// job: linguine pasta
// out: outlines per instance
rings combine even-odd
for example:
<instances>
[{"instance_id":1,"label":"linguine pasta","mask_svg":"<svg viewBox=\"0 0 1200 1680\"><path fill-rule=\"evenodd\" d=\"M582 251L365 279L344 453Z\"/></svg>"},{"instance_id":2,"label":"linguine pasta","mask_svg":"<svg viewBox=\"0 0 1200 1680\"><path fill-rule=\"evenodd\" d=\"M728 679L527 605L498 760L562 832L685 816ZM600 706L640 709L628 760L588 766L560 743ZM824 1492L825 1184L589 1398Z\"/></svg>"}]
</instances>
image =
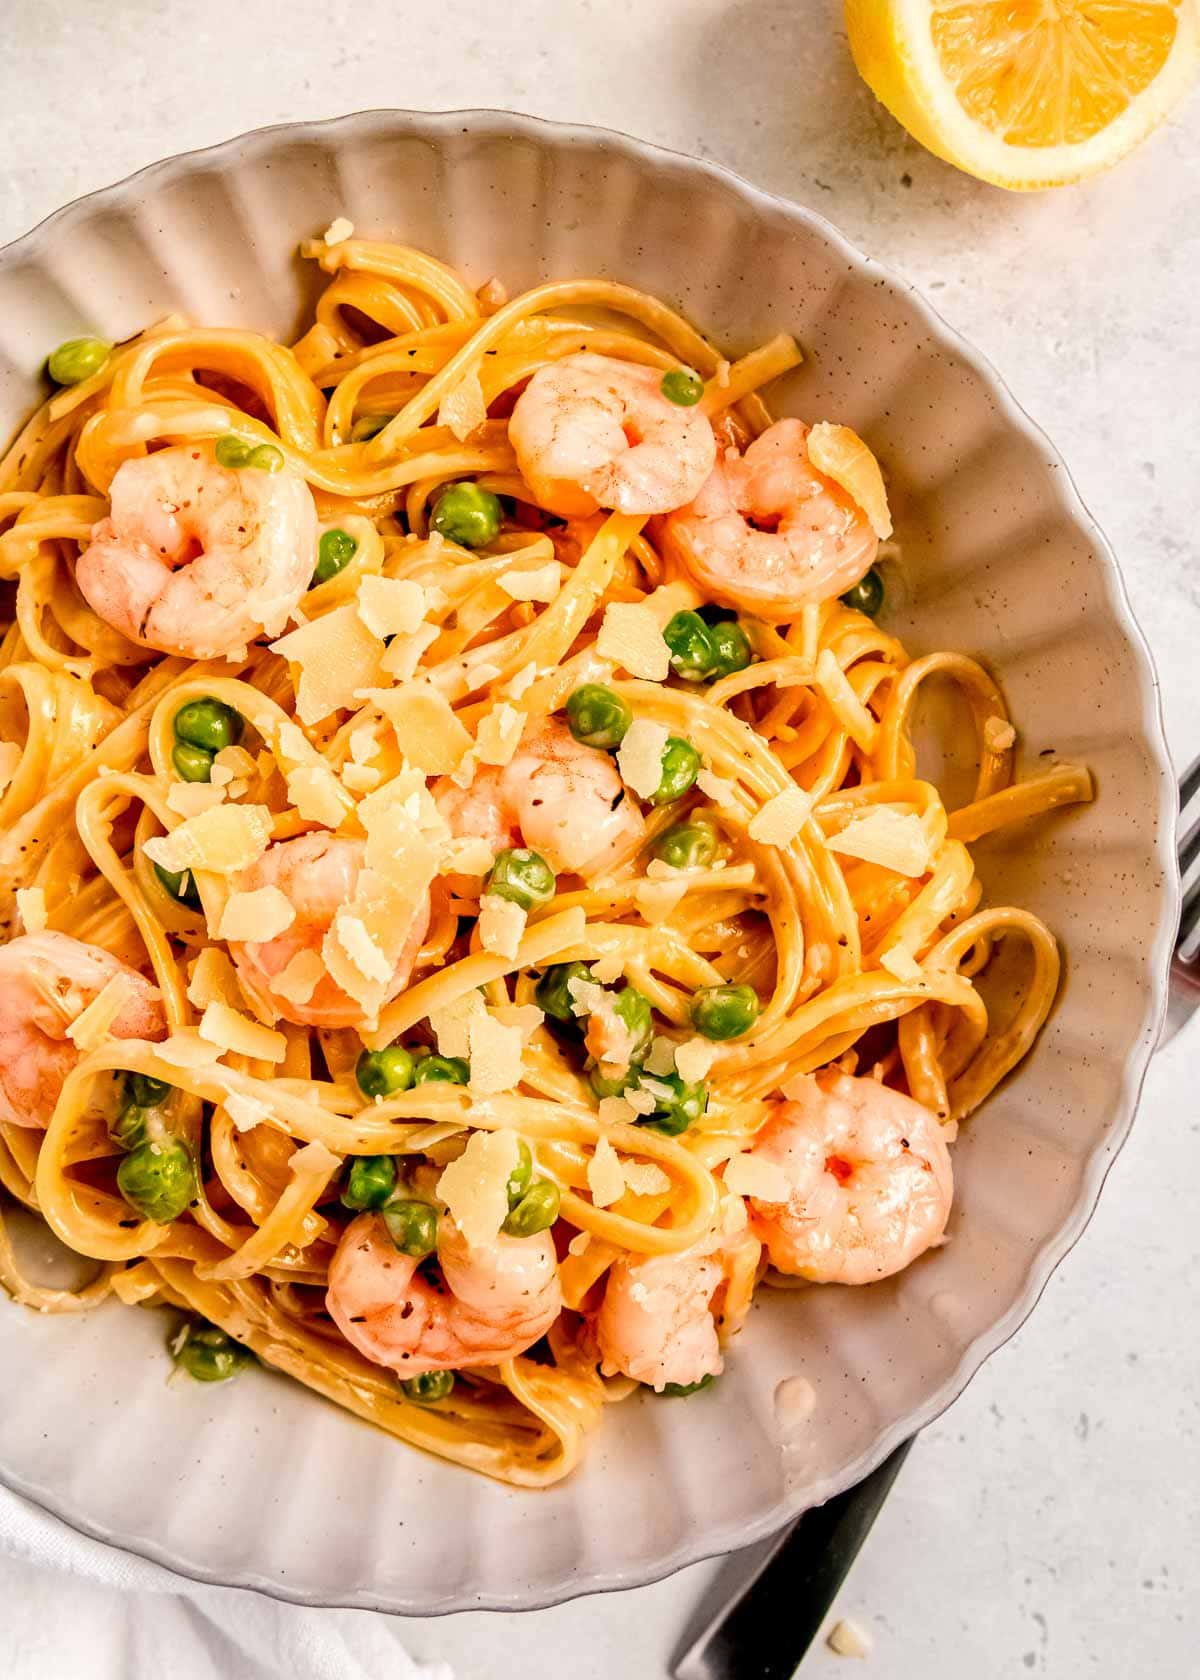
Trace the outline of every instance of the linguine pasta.
<instances>
[{"instance_id":1,"label":"linguine pasta","mask_svg":"<svg viewBox=\"0 0 1200 1680\"><path fill-rule=\"evenodd\" d=\"M781 1099L831 1064L909 1093L952 1134L1029 1050L1055 998L1060 962L1053 935L1027 910L984 906L969 847L987 833L1092 795L1087 771L1058 764L1018 782L1004 697L982 666L955 651L912 659L896 639L835 593L781 621L739 613L753 660L707 683L653 670L652 643L676 616L712 604L646 516L604 509L563 520L540 503L519 468L507 424L516 397L540 368L586 352L667 375L683 367L704 382L695 406L725 443L744 447L771 424L762 390L800 360L786 337L731 363L660 300L607 280L554 281L508 301L417 250L347 237L303 247L329 278L311 326L291 348L255 333L160 321L43 404L0 462L0 569L13 603L0 654L0 891L9 939L48 929L97 947L154 982L165 1022L157 1039L115 1034L120 984L70 1023L73 1064L39 1123L0 1122L0 1182L99 1272L80 1292L47 1289L24 1277L0 1222L0 1280L23 1305L58 1313L118 1300L183 1308L329 1399L406 1441L515 1485L544 1486L572 1470L604 1408L637 1384L599 1371L592 1321L610 1269L623 1258L679 1255L746 1227L746 1198L724 1182ZM89 606L74 579L122 464L167 447L207 450L226 438L309 486L332 563L303 594L288 623L223 657L189 658L141 644ZM422 1394L350 1344L325 1307L329 1267L353 1211L344 1204L349 1166L364 1159L443 1219L497 1233L492 1158L513 1167L519 1139L549 1202L562 1310L536 1344L494 1364L460 1366L449 1392ZM640 731L617 759L641 826L598 872L559 871L535 903L494 891L495 852L483 836L451 834L430 791L441 777L463 790L511 762L523 730L558 715L583 684L603 684ZM291 906L243 884L266 845L308 834L360 839L381 883L374 917L361 904L319 959L361 1010L357 1026L291 1020L238 954ZM547 973L582 963L594 1016L618 984L634 988L654 1011L644 1084L596 1081L581 1026L543 1011ZM952 682L975 734L979 770L972 799L955 810L917 773L911 727L923 684ZM129 1075L150 1083L151 1138L183 1149L195 1179L186 1207L167 1218L121 1192ZM442 491L465 482L498 499L503 518L475 547L445 538L435 523ZM355 1069L394 1043L454 1064L451 1075L368 1096ZM641 791L644 753L670 737L691 745L699 771L678 797L657 805ZM184 707L217 704L242 733L182 775L177 720ZM695 995L723 986L751 988L757 1014L737 1036L706 1038L695 1024ZM977 985L1000 943L1020 948L1027 974L997 1021ZM738 1328L763 1270L755 1245L722 1278L720 1338ZM670 1077L704 1090L703 1109L673 1129L639 1093ZM707 838L699 860L665 861L663 837L698 818ZM404 934L419 942L406 983L392 996L380 987ZM315 971L301 962L290 979L299 1015ZM410 927L414 896L428 897L428 926Z\"/></svg>"}]
</instances>

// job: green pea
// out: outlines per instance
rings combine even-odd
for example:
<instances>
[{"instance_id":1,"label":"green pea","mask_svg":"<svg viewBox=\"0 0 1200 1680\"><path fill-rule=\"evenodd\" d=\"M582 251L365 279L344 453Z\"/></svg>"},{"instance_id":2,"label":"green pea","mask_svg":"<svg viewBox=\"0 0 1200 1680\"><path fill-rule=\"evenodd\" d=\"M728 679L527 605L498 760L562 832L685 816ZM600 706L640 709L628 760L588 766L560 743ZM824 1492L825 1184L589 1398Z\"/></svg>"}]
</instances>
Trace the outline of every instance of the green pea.
<instances>
[{"instance_id":1,"label":"green pea","mask_svg":"<svg viewBox=\"0 0 1200 1680\"><path fill-rule=\"evenodd\" d=\"M536 852L523 848L500 850L487 879L486 891L518 905L527 911L550 902L556 896L556 878L548 863Z\"/></svg>"},{"instance_id":2,"label":"green pea","mask_svg":"<svg viewBox=\"0 0 1200 1680\"><path fill-rule=\"evenodd\" d=\"M672 1397L686 1397L711 1387L716 1380L713 1374L709 1373L695 1383L689 1384L666 1383L660 1392L665 1396Z\"/></svg>"},{"instance_id":3,"label":"green pea","mask_svg":"<svg viewBox=\"0 0 1200 1680\"><path fill-rule=\"evenodd\" d=\"M117 1184L126 1201L143 1217L159 1224L169 1224L188 1207L196 1192L195 1168L190 1150L181 1141L165 1142L143 1141L129 1152L118 1167Z\"/></svg>"},{"instance_id":4,"label":"green pea","mask_svg":"<svg viewBox=\"0 0 1200 1680\"><path fill-rule=\"evenodd\" d=\"M543 1012L559 1022L575 1024L578 1019L574 1011L570 987L571 980L591 982L590 970L583 961L573 961L568 963L552 965L539 980L535 989L535 1001Z\"/></svg>"},{"instance_id":5,"label":"green pea","mask_svg":"<svg viewBox=\"0 0 1200 1680\"><path fill-rule=\"evenodd\" d=\"M215 444L215 457L218 465L231 470L241 469L247 465L251 454L256 446L251 442L231 432L220 437Z\"/></svg>"},{"instance_id":6,"label":"green pea","mask_svg":"<svg viewBox=\"0 0 1200 1680\"><path fill-rule=\"evenodd\" d=\"M239 743L244 733L245 720L237 710L214 698L207 697L190 702L180 708L173 720L174 733L178 741L202 748L214 753Z\"/></svg>"},{"instance_id":7,"label":"green pea","mask_svg":"<svg viewBox=\"0 0 1200 1680\"><path fill-rule=\"evenodd\" d=\"M253 1359L252 1353L216 1326L202 1321L188 1325L180 1336L171 1343L172 1356L176 1364L196 1380L204 1382L218 1382L228 1380Z\"/></svg>"},{"instance_id":8,"label":"green pea","mask_svg":"<svg viewBox=\"0 0 1200 1680\"><path fill-rule=\"evenodd\" d=\"M882 608L885 596L885 589L882 575L876 567L871 567L857 583L840 597L843 604L873 619L878 615Z\"/></svg>"},{"instance_id":9,"label":"green pea","mask_svg":"<svg viewBox=\"0 0 1200 1680\"><path fill-rule=\"evenodd\" d=\"M189 908L196 910L201 909L201 901L191 871L175 872L166 869L157 863L153 863L153 867L155 874L166 893L175 901Z\"/></svg>"},{"instance_id":10,"label":"green pea","mask_svg":"<svg viewBox=\"0 0 1200 1680\"><path fill-rule=\"evenodd\" d=\"M642 1075L640 1086L654 1097L656 1105L654 1113L639 1119L639 1124L655 1129L669 1136L680 1135L706 1112L708 1101L707 1087L701 1082L689 1085L676 1073L659 1076Z\"/></svg>"},{"instance_id":11,"label":"green pea","mask_svg":"<svg viewBox=\"0 0 1200 1680\"><path fill-rule=\"evenodd\" d=\"M414 1059L411 1053L401 1045L392 1045L377 1051L363 1051L358 1058L355 1071L360 1090L369 1098L384 1098L408 1089L414 1082Z\"/></svg>"},{"instance_id":12,"label":"green pea","mask_svg":"<svg viewBox=\"0 0 1200 1680\"><path fill-rule=\"evenodd\" d=\"M91 377L102 368L113 348L113 342L93 337L81 337L61 343L49 356L47 366L51 379L63 386L77 384Z\"/></svg>"},{"instance_id":13,"label":"green pea","mask_svg":"<svg viewBox=\"0 0 1200 1680\"><path fill-rule=\"evenodd\" d=\"M673 670L683 679L690 682L703 682L711 676L716 662L716 655L711 631L697 612L684 610L674 614L663 630L663 637L670 651L670 663Z\"/></svg>"},{"instance_id":14,"label":"green pea","mask_svg":"<svg viewBox=\"0 0 1200 1680\"><path fill-rule=\"evenodd\" d=\"M585 684L573 691L566 703L568 722L573 737L582 744L597 748L610 749L620 745L632 721L632 712L624 700L610 688L601 684Z\"/></svg>"},{"instance_id":15,"label":"green pea","mask_svg":"<svg viewBox=\"0 0 1200 1680\"><path fill-rule=\"evenodd\" d=\"M613 1005L615 1013L631 1034L634 1046L630 1057L631 1061L640 1063L648 1051L653 1035L653 1016L650 1001L641 993L631 986L625 986L614 996Z\"/></svg>"},{"instance_id":16,"label":"green pea","mask_svg":"<svg viewBox=\"0 0 1200 1680\"><path fill-rule=\"evenodd\" d=\"M378 435L395 416L390 413L362 415L353 422L350 433L350 442L363 442L368 441Z\"/></svg>"},{"instance_id":17,"label":"green pea","mask_svg":"<svg viewBox=\"0 0 1200 1680\"><path fill-rule=\"evenodd\" d=\"M540 1179L533 1183L504 1221L502 1229L506 1234L517 1237L528 1237L550 1228L558 1217L562 1194L551 1180Z\"/></svg>"},{"instance_id":18,"label":"green pea","mask_svg":"<svg viewBox=\"0 0 1200 1680\"><path fill-rule=\"evenodd\" d=\"M701 989L693 995L690 1013L692 1023L702 1035L712 1040L722 1041L740 1037L750 1030L758 1016L760 1007L757 995L750 986L725 984Z\"/></svg>"},{"instance_id":19,"label":"green pea","mask_svg":"<svg viewBox=\"0 0 1200 1680\"><path fill-rule=\"evenodd\" d=\"M413 1258L423 1258L434 1252L437 1246L438 1216L436 1209L428 1203L415 1200L398 1200L387 1204L381 1212L393 1244L401 1252Z\"/></svg>"},{"instance_id":20,"label":"green pea","mask_svg":"<svg viewBox=\"0 0 1200 1680\"><path fill-rule=\"evenodd\" d=\"M704 395L705 385L700 375L690 368L680 367L667 371L662 378L660 388L664 396L675 405L690 407L698 403Z\"/></svg>"},{"instance_id":21,"label":"green pea","mask_svg":"<svg viewBox=\"0 0 1200 1680\"><path fill-rule=\"evenodd\" d=\"M423 1373L413 1378L402 1381L401 1388L407 1398L418 1404L425 1405L435 1404L448 1397L454 1388L455 1380L454 1372L449 1370L441 1370Z\"/></svg>"},{"instance_id":22,"label":"green pea","mask_svg":"<svg viewBox=\"0 0 1200 1680\"><path fill-rule=\"evenodd\" d=\"M143 1109L154 1107L162 1103L173 1089L168 1082L149 1076L134 1072L126 1074L126 1092L128 1100L136 1106Z\"/></svg>"},{"instance_id":23,"label":"green pea","mask_svg":"<svg viewBox=\"0 0 1200 1680\"><path fill-rule=\"evenodd\" d=\"M712 820L702 814L694 813L687 821L673 826L658 836L652 847L653 856L674 868L689 869L708 867L713 861L717 851L717 832Z\"/></svg>"},{"instance_id":24,"label":"green pea","mask_svg":"<svg viewBox=\"0 0 1200 1680\"><path fill-rule=\"evenodd\" d=\"M715 680L747 668L752 660L751 644L745 632L736 621L722 621L708 630L716 658L712 674Z\"/></svg>"},{"instance_id":25,"label":"green pea","mask_svg":"<svg viewBox=\"0 0 1200 1680\"><path fill-rule=\"evenodd\" d=\"M251 450L246 462L246 467L270 473L280 472L285 465L284 456L278 448L269 444L260 444Z\"/></svg>"},{"instance_id":26,"label":"green pea","mask_svg":"<svg viewBox=\"0 0 1200 1680\"><path fill-rule=\"evenodd\" d=\"M313 574L313 584L324 583L342 571L354 556L358 546L356 540L339 527L323 532L319 540L317 564Z\"/></svg>"},{"instance_id":27,"label":"green pea","mask_svg":"<svg viewBox=\"0 0 1200 1680\"><path fill-rule=\"evenodd\" d=\"M193 783L209 783L215 754L208 750L183 742L177 742L172 752L172 764L182 780Z\"/></svg>"},{"instance_id":28,"label":"green pea","mask_svg":"<svg viewBox=\"0 0 1200 1680\"><path fill-rule=\"evenodd\" d=\"M373 1210L382 1207L395 1190L396 1172L394 1159L389 1155L374 1156L361 1156L352 1158L340 1200L343 1206L356 1211Z\"/></svg>"},{"instance_id":29,"label":"green pea","mask_svg":"<svg viewBox=\"0 0 1200 1680\"><path fill-rule=\"evenodd\" d=\"M668 740L662 754L662 773L659 785L649 801L657 806L671 802L687 793L694 784L701 767L701 755L691 743L681 738L672 736Z\"/></svg>"},{"instance_id":30,"label":"green pea","mask_svg":"<svg viewBox=\"0 0 1200 1680\"><path fill-rule=\"evenodd\" d=\"M463 1085L468 1083L470 1076L469 1062L463 1059L430 1054L415 1063L413 1081L415 1085L433 1082L448 1082Z\"/></svg>"},{"instance_id":31,"label":"green pea","mask_svg":"<svg viewBox=\"0 0 1200 1680\"><path fill-rule=\"evenodd\" d=\"M430 520L431 528L448 541L473 550L481 548L494 541L500 529L502 510L498 497L469 480L448 486L439 496Z\"/></svg>"},{"instance_id":32,"label":"green pea","mask_svg":"<svg viewBox=\"0 0 1200 1680\"><path fill-rule=\"evenodd\" d=\"M507 1184L507 1196L510 1210L520 1202L529 1188L532 1178L533 1165L532 1154L526 1142L522 1139L518 1139L518 1160L511 1172Z\"/></svg>"},{"instance_id":33,"label":"green pea","mask_svg":"<svg viewBox=\"0 0 1200 1680\"><path fill-rule=\"evenodd\" d=\"M114 1122L109 1128L109 1136L122 1150L129 1151L144 1143L146 1136L146 1109L131 1102L127 1102Z\"/></svg>"}]
</instances>

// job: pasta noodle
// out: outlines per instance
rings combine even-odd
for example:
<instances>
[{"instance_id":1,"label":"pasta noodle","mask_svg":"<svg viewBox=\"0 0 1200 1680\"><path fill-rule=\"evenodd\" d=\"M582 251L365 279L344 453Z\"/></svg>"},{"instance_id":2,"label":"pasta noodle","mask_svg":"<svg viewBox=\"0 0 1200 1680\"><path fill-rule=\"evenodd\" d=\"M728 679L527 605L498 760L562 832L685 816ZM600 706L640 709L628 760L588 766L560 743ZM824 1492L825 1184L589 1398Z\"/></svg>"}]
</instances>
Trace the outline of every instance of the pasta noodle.
<instances>
[{"instance_id":1,"label":"pasta noodle","mask_svg":"<svg viewBox=\"0 0 1200 1680\"><path fill-rule=\"evenodd\" d=\"M425 1450L519 1486L544 1486L571 1471L605 1408L638 1385L597 1358L596 1315L614 1267L728 1250L711 1304L727 1342L764 1273L757 1242L738 1244L762 1191L731 1189L768 1117L817 1070L837 1068L912 1095L952 1135L1030 1048L1057 994L1055 938L1027 910L985 906L968 847L992 830L1092 796L1087 770L1059 764L1018 782L1004 696L980 664L952 651L917 658L834 588L786 613L737 606L746 657L701 681L668 656L667 625L723 622L660 519L610 501L562 516L521 453L513 404L549 370L579 380L598 366L652 396L682 376L679 435L743 452L772 425L762 390L800 360L786 337L731 362L661 301L609 280L554 281L509 300L415 249L349 237L302 248L329 277L310 328L291 348L254 333L162 320L65 384L27 423L0 464L0 575L12 600L0 654L0 898L10 941L68 934L112 962L86 1000L26 965L0 983L0 1036L9 1079L51 1080L37 1113L0 1107L0 1183L99 1272L78 1292L27 1280L0 1222L0 1281L23 1305L57 1313L118 1301L181 1308L349 1411ZM543 1244L561 1310L513 1349L451 1361L457 1380L422 1387L352 1343L327 1305L330 1269L354 1212L379 1226L382 1194L395 1218L455 1223L489 1243ZM214 459L281 521L306 580L274 623L249 575L192 596L175 638L150 633L158 606L125 604L134 562L105 560L127 464L190 459L211 475ZM445 813L486 805L542 727L587 685L600 685L630 733L576 752L623 782L604 867L555 867L541 892L525 850ZM928 677L953 683L977 739L978 785L958 810L916 772L914 704ZM305 946L296 884L264 861L307 838L314 860L348 839L366 861ZM1028 976L998 1025L976 983L1002 942L1024 947ZM421 1311L442 1311L454 1258L400 1245ZM706 1037L695 1003L713 987L753 998L753 1020ZM588 828L589 772L565 758L564 856ZM653 1030L622 1056L621 987L637 995ZM655 802L672 741L688 748L678 796ZM250 634L205 646L217 610ZM565 1019L542 1008L555 975L566 985ZM169 1161L182 1161L186 1200L170 1208ZM121 1027L140 999L159 1029ZM469 487L456 529L442 496ZM290 940L287 971L263 953Z\"/></svg>"}]
</instances>

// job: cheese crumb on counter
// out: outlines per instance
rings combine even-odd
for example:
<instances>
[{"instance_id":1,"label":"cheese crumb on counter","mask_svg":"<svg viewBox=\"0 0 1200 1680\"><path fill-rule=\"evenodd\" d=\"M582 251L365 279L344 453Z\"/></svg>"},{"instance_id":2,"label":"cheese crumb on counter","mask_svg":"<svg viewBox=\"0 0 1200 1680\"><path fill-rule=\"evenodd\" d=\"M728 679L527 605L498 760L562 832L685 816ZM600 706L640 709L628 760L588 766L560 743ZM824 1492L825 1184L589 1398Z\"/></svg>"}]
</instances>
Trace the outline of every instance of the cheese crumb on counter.
<instances>
[{"instance_id":1,"label":"cheese crumb on counter","mask_svg":"<svg viewBox=\"0 0 1200 1680\"><path fill-rule=\"evenodd\" d=\"M1016 737L1016 730L1009 721L999 716L991 716L986 719L983 729L983 738L985 746L989 751L998 754L1006 751L1014 745Z\"/></svg>"},{"instance_id":2,"label":"cheese crumb on counter","mask_svg":"<svg viewBox=\"0 0 1200 1680\"><path fill-rule=\"evenodd\" d=\"M831 1650L842 1657L864 1658L870 1655L874 1645L867 1632L851 1619L847 1618L837 1622L827 1637L826 1643Z\"/></svg>"}]
</instances>

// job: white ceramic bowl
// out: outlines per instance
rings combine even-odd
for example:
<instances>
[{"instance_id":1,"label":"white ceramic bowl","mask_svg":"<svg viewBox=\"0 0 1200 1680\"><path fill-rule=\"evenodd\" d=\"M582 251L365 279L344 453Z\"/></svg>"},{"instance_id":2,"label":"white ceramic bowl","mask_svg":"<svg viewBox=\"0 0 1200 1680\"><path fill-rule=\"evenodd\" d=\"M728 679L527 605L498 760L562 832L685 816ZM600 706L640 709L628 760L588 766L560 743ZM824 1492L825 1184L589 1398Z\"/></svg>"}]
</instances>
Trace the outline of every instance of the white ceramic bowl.
<instances>
[{"instance_id":1,"label":"white ceramic bowl","mask_svg":"<svg viewBox=\"0 0 1200 1680\"><path fill-rule=\"evenodd\" d=\"M1154 676L1107 546L1079 503L1061 463L986 366L904 285L853 250L827 222L712 167L604 133L489 113L380 113L262 131L155 167L65 209L0 255L0 423L8 433L40 396L40 366L50 346L84 330L120 339L168 310L285 335L297 331L317 280L296 259L297 242L344 214L362 231L425 246L481 282L496 272L512 291L551 277L604 274L660 293L735 352L784 329L797 334L808 359L774 397L782 409L848 422L868 438L885 465L903 549L908 596L888 620L916 652L951 646L982 656L1002 679L1030 761L1046 748L1094 766L1099 801L977 848L990 896L1029 905L1060 935L1068 955L1065 993L1033 1056L967 1127L956 1148L957 1203L949 1245L883 1286L763 1296L717 1390L685 1405L647 1398L614 1409L576 1477L542 1494L513 1492L400 1446L278 1376L257 1370L227 1388L165 1387L162 1317L113 1306L85 1318L44 1318L0 1304L0 1462L8 1484L90 1533L204 1579L250 1586L298 1600L415 1612L540 1605L593 1589L632 1585L759 1537L867 1472L908 1433L934 1419L1029 1312L1051 1271L1083 1229L1131 1116L1162 1008L1174 903L1173 792L1157 710ZM808 1425L783 1442L773 1400L778 1383L796 1373L812 1382L818 1402Z\"/></svg>"}]
</instances>

